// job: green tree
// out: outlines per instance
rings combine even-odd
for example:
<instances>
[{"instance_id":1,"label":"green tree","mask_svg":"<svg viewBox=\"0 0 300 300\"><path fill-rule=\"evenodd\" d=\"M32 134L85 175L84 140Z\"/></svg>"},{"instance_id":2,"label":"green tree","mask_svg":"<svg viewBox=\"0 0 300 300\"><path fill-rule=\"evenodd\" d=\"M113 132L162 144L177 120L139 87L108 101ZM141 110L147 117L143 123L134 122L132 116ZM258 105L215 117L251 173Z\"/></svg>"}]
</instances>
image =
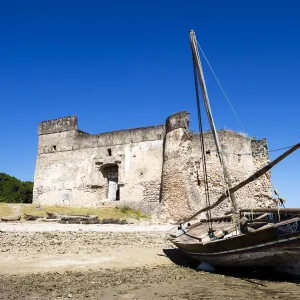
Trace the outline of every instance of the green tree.
<instances>
[{"instance_id":1,"label":"green tree","mask_svg":"<svg viewBox=\"0 0 300 300\"><path fill-rule=\"evenodd\" d=\"M30 181L23 182L20 180L14 177L8 175L4 173L0 173L0 202L13 203L30 203L32 202L33 190L33 182L28 182Z\"/></svg>"}]
</instances>

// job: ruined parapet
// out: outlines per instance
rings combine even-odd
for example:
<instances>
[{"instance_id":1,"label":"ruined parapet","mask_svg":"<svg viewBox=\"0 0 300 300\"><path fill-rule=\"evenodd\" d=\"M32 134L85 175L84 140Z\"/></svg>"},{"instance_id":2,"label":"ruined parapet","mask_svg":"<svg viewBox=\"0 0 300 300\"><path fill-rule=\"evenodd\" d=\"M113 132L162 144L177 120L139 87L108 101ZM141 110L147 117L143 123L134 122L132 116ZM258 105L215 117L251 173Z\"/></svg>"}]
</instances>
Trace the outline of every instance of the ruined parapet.
<instances>
[{"instance_id":1,"label":"ruined parapet","mask_svg":"<svg viewBox=\"0 0 300 300\"><path fill-rule=\"evenodd\" d=\"M265 174L260 177L252 183L252 188L253 196L256 202L256 207L272 207L277 206L273 198L272 192L271 181L271 170ZM267 165L270 161L267 141L265 138L261 140L251 140L252 158L253 159L254 171L256 171Z\"/></svg>"},{"instance_id":2,"label":"ruined parapet","mask_svg":"<svg viewBox=\"0 0 300 300\"><path fill-rule=\"evenodd\" d=\"M194 190L195 185L189 175L189 170L191 166L190 156L192 140L192 134L188 131L189 115L187 112L181 112L168 117L166 121L166 134L164 142L163 163L161 191L161 201L159 209L159 214L162 218L176 220L184 218L190 215L193 210L193 196L197 196L197 191Z\"/></svg>"},{"instance_id":3,"label":"ruined parapet","mask_svg":"<svg viewBox=\"0 0 300 300\"><path fill-rule=\"evenodd\" d=\"M263 162L263 163L268 162L269 162L269 159L268 146L266 138L259 140L252 139L251 142L252 153L253 157L263 157L265 158Z\"/></svg>"},{"instance_id":4,"label":"ruined parapet","mask_svg":"<svg viewBox=\"0 0 300 300\"><path fill-rule=\"evenodd\" d=\"M166 121L166 133L164 147L164 161L167 162L168 160L183 157L185 157L191 145L190 144L191 140L191 136L188 130L189 116L188 112L180 112L175 114L168 117Z\"/></svg>"},{"instance_id":5,"label":"ruined parapet","mask_svg":"<svg viewBox=\"0 0 300 300\"><path fill-rule=\"evenodd\" d=\"M63 131L77 130L78 128L78 121L76 116L71 116L69 117L65 117L57 119L46 121L40 123L38 129L38 134L41 135L56 133L65 132Z\"/></svg>"},{"instance_id":6,"label":"ruined parapet","mask_svg":"<svg viewBox=\"0 0 300 300\"><path fill-rule=\"evenodd\" d=\"M186 132L188 131L189 123L189 113L188 113L184 111L183 112L179 112L174 114L170 116L166 119L166 133L168 133L177 129L182 129L186 131Z\"/></svg>"}]
</instances>

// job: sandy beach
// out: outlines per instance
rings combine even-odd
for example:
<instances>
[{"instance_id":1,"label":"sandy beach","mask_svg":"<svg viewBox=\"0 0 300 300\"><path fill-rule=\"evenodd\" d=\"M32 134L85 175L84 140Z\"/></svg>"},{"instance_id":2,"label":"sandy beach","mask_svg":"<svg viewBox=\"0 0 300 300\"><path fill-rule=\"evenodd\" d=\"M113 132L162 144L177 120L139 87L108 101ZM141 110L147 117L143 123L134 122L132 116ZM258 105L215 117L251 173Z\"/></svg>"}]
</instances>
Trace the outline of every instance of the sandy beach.
<instances>
[{"instance_id":1,"label":"sandy beach","mask_svg":"<svg viewBox=\"0 0 300 300\"><path fill-rule=\"evenodd\" d=\"M284 275L266 271L248 270L219 270L213 274L200 271L196 269L197 263L186 257L173 247L170 242L165 239L166 232L173 225L149 225L145 224L119 225L79 225L43 223L0 223L0 299L82 299L86 298L97 299L248 299L300 299L300 286L297 280Z\"/></svg>"}]
</instances>

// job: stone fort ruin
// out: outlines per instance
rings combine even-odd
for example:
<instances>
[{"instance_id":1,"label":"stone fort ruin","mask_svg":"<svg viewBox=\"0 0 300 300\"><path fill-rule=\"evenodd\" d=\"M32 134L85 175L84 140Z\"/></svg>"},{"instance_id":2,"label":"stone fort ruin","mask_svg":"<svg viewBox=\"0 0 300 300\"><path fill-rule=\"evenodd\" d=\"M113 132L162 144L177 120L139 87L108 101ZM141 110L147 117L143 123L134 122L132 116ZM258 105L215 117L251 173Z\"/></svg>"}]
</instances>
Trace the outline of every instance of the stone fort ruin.
<instances>
[{"instance_id":1,"label":"stone fort ruin","mask_svg":"<svg viewBox=\"0 0 300 300\"><path fill-rule=\"evenodd\" d=\"M189 131L189 113L181 112L168 117L164 125L132 129L96 134L89 134L78 129L77 117L67 117L39 123L38 136L38 150L35 173L33 202L37 205L51 205L93 207L98 207L109 203L127 206L146 212L155 212L172 219L179 219L190 215L200 208L205 206L204 187L202 169L202 154L200 148L199 135ZM233 185L244 179L269 162L269 158L266 140L252 140L236 132L221 129L218 133L228 166ZM270 172L240 190L235 194L240 207L268 207L273 206L270 178ZM222 173L213 138L211 132L205 132L204 136L211 202L215 201L225 190ZM214 210L215 215L229 209L229 204L225 201L222 205Z\"/></svg>"}]
</instances>

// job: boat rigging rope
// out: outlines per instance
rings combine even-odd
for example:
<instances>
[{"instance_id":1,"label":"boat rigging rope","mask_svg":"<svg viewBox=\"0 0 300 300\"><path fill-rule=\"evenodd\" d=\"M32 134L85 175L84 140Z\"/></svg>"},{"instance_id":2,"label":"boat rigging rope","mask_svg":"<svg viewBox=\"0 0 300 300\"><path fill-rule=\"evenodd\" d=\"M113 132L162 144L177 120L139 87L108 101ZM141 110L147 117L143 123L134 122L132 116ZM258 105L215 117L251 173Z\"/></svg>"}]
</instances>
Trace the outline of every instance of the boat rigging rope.
<instances>
[{"instance_id":1,"label":"boat rigging rope","mask_svg":"<svg viewBox=\"0 0 300 300\"><path fill-rule=\"evenodd\" d=\"M286 146L288 147L277 148L279 149L268 150L269 154L271 152L274 152L282 150L288 149L294 146Z\"/></svg>"},{"instance_id":2,"label":"boat rigging rope","mask_svg":"<svg viewBox=\"0 0 300 300\"><path fill-rule=\"evenodd\" d=\"M209 67L220 88L229 105L233 112L236 118L244 133L246 134L246 131L239 117L227 95L219 80L214 71L207 58L198 41L196 41L199 49L201 52Z\"/></svg>"},{"instance_id":3,"label":"boat rigging rope","mask_svg":"<svg viewBox=\"0 0 300 300\"><path fill-rule=\"evenodd\" d=\"M280 207L280 206L284 208L285 208L285 206L286 200L284 198L280 197L278 190L277 190L271 180L269 178L266 172L265 176L266 176L268 180L270 180L271 188L272 188L275 195L276 195L277 199L276 199L278 207Z\"/></svg>"},{"instance_id":4,"label":"boat rigging rope","mask_svg":"<svg viewBox=\"0 0 300 300\"><path fill-rule=\"evenodd\" d=\"M194 77L195 89L197 106L198 120L199 132L199 136L201 148L202 156L202 164L205 187L205 190L206 206L210 206L210 197L208 184L208 180L206 164L206 157L204 143L203 130L202 121L201 110L199 94L198 83L197 77L198 79L195 63L195 59L194 55L192 55L193 63ZM207 215L208 213L208 227L210 232L212 232L212 227L211 210L208 210Z\"/></svg>"},{"instance_id":5,"label":"boat rigging rope","mask_svg":"<svg viewBox=\"0 0 300 300\"><path fill-rule=\"evenodd\" d=\"M233 152L223 151L223 153L237 155L241 156L244 155L250 155L254 154L252 152L246 153L237 153ZM267 150L268 153L275 152L291 148L292 147L294 146L288 146L284 147L270 150ZM217 150L209 150L212 152L217 152Z\"/></svg>"}]
</instances>

